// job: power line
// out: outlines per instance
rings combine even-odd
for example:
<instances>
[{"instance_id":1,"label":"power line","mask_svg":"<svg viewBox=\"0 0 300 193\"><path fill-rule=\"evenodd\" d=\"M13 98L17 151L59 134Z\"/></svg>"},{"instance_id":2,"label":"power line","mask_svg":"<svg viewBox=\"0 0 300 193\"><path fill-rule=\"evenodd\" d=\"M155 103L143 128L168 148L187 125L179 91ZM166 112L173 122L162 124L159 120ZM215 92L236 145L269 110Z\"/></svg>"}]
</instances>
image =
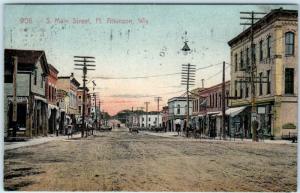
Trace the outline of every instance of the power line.
<instances>
[{"instance_id":1,"label":"power line","mask_svg":"<svg viewBox=\"0 0 300 193\"><path fill-rule=\"evenodd\" d=\"M106 80L115 79L123 80L130 79L143 79L159 77L167 76L171 76L181 74L181 72L177 72L175 73L158 74L154 75L141 76L125 77L117 77L101 76L97 76L92 78L95 79L102 79ZM214 64L213 64L202 67L200 67L194 70L196 70L196 71L205 69L222 64L222 62Z\"/></svg>"}]
</instances>

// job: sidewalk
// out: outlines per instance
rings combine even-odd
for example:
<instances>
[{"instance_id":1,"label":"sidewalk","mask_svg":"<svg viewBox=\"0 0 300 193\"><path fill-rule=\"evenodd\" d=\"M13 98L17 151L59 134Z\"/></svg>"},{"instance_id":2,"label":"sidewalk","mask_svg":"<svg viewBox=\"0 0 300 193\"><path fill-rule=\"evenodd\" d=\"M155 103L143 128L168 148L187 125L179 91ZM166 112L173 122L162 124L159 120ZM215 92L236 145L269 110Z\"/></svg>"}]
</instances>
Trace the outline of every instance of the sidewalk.
<instances>
[{"instance_id":1,"label":"sidewalk","mask_svg":"<svg viewBox=\"0 0 300 193\"><path fill-rule=\"evenodd\" d=\"M4 142L4 150L10 150L19 148L24 147L30 146L37 145L49 142L51 141L62 140L68 139L68 136L48 136L46 137L37 137L27 140L29 141L11 142ZM72 138L80 138L81 136L81 134L79 132L78 134L74 134Z\"/></svg>"},{"instance_id":2,"label":"sidewalk","mask_svg":"<svg viewBox=\"0 0 300 193\"><path fill-rule=\"evenodd\" d=\"M197 139L190 137L192 138L187 138L181 133L178 137L178 133L176 132L162 132L164 133L145 131L143 131L141 132L147 135L150 135L162 137L171 138L184 139L182 140L196 141L215 142L224 142L249 143L253 143L252 139L243 139L243 140L239 138L227 138L227 140L220 139L216 137L215 139L204 139L206 138ZM291 141L285 140L274 140L267 139L257 142L259 143L278 144L293 144L297 145L297 143L292 143Z\"/></svg>"}]
</instances>

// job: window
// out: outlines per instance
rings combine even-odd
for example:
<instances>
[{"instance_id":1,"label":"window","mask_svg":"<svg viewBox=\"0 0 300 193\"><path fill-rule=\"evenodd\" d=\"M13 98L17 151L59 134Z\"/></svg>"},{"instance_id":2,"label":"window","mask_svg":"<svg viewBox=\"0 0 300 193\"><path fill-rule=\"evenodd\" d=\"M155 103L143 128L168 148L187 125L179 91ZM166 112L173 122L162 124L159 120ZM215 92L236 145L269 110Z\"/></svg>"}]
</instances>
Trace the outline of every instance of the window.
<instances>
[{"instance_id":1,"label":"window","mask_svg":"<svg viewBox=\"0 0 300 193\"><path fill-rule=\"evenodd\" d=\"M5 73L4 82L7 83L13 83L13 74L11 70L12 69L10 69L7 67L5 67Z\"/></svg>"},{"instance_id":2,"label":"window","mask_svg":"<svg viewBox=\"0 0 300 193\"><path fill-rule=\"evenodd\" d=\"M215 93L215 107L218 107L218 102L217 93Z\"/></svg>"},{"instance_id":3,"label":"window","mask_svg":"<svg viewBox=\"0 0 300 193\"><path fill-rule=\"evenodd\" d=\"M81 113L81 106L78 106L79 110L78 108L80 115Z\"/></svg>"},{"instance_id":4,"label":"window","mask_svg":"<svg viewBox=\"0 0 300 193\"><path fill-rule=\"evenodd\" d=\"M259 73L259 95L262 95L262 73L263 72Z\"/></svg>"},{"instance_id":5,"label":"window","mask_svg":"<svg viewBox=\"0 0 300 193\"><path fill-rule=\"evenodd\" d=\"M249 66L250 64L250 60L249 56L250 52L249 54L249 48L247 48L246 51L246 65Z\"/></svg>"},{"instance_id":6,"label":"window","mask_svg":"<svg viewBox=\"0 0 300 193\"><path fill-rule=\"evenodd\" d=\"M286 68L285 71L285 94L294 94L294 69L292 68Z\"/></svg>"},{"instance_id":7,"label":"window","mask_svg":"<svg viewBox=\"0 0 300 193\"><path fill-rule=\"evenodd\" d=\"M227 89L226 94L227 105L228 107L229 101L229 91Z\"/></svg>"},{"instance_id":8,"label":"window","mask_svg":"<svg viewBox=\"0 0 300 193\"><path fill-rule=\"evenodd\" d=\"M213 108L215 104L214 99L214 95L212 93L212 106Z\"/></svg>"},{"instance_id":9,"label":"window","mask_svg":"<svg viewBox=\"0 0 300 193\"><path fill-rule=\"evenodd\" d=\"M243 88L242 83L238 84L240 85L240 98L243 98Z\"/></svg>"},{"instance_id":10,"label":"window","mask_svg":"<svg viewBox=\"0 0 300 193\"><path fill-rule=\"evenodd\" d=\"M261 40L259 44L259 49L260 57L260 61L264 60L263 59L263 40Z\"/></svg>"},{"instance_id":11,"label":"window","mask_svg":"<svg viewBox=\"0 0 300 193\"><path fill-rule=\"evenodd\" d=\"M222 95L223 94L219 93L219 103L221 108L223 106L221 105L222 103Z\"/></svg>"},{"instance_id":12,"label":"window","mask_svg":"<svg viewBox=\"0 0 300 193\"><path fill-rule=\"evenodd\" d=\"M34 85L37 85L37 70L35 70L34 73Z\"/></svg>"},{"instance_id":13,"label":"window","mask_svg":"<svg viewBox=\"0 0 300 193\"><path fill-rule=\"evenodd\" d=\"M235 92L235 97L237 97L237 81L235 81L235 88L234 86Z\"/></svg>"},{"instance_id":14,"label":"window","mask_svg":"<svg viewBox=\"0 0 300 193\"><path fill-rule=\"evenodd\" d=\"M180 105L178 103L177 108L177 114L180 114Z\"/></svg>"},{"instance_id":15,"label":"window","mask_svg":"<svg viewBox=\"0 0 300 193\"><path fill-rule=\"evenodd\" d=\"M41 76L41 83L40 87L43 88L44 87L44 83L45 79L44 81L45 77L43 76Z\"/></svg>"},{"instance_id":16,"label":"window","mask_svg":"<svg viewBox=\"0 0 300 193\"><path fill-rule=\"evenodd\" d=\"M212 105L212 99L210 94L210 100L209 98L210 102L210 106L209 104L210 108Z\"/></svg>"},{"instance_id":17,"label":"window","mask_svg":"<svg viewBox=\"0 0 300 193\"><path fill-rule=\"evenodd\" d=\"M81 100L81 96L78 96L79 100Z\"/></svg>"},{"instance_id":18,"label":"window","mask_svg":"<svg viewBox=\"0 0 300 193\"><path fill-rule=\"evenodd\" d=\"M238 61L237 57L238 57L236 53L235 56L234 60L235 62L234 61L235 65L235 71L237 71Z\"/></svg>"},{"instance_id":19,"label":"window","mask_svg":"<svg viewBox=\"0 0 300 193\"><path fill-rule=\"evenodd\" d=\"M249 96L249 87L247 83L245 83L246 88L244 89L246 89L245 92L245 97L248 98Z\"/></svg>"},{"instance_id":20,"label":"window","mask_svg":"<svg viewBox=\"0 0 300 193\"><path fill-rule=\"evenodd\" d=\"M271 56L271 36L268 36L267 41L267 58L270 58Z\"/></svg>"},{"instance_id":21,"label":"window","mask_svg":"<svg viewBox=\"0 0 300 193\"><path fill-rule=\"evenodd\" d=\"M151 121L151 117L149 117L149 121Z\"/></svg>"},{"instance_id":22,"label":"window","mask_svg":"<svg viewBox=\"0 0 300 193\"><path fill-rule=\"evenodd\" d=\"M52 98L52 90L50 85L48 89L49 93L49 99L51 102Z\"/></svg>"},{"instance_id":23,"label":"window","mask_svg":"<svg viewBox=\"0 0 300 193\"><path fill-rule=\"evenodd\" d=\"M270 70L267 70L267 93L265 94L270 94L271 92L271 88L270 75Z\"/></svg>"},{"instance_id":24,"label":"window","mask_svg":"<svg viewBox=\"0 0 300 193\"><path fill-rule=\"evenodd\" d=\"M244 65L243 62L244 64L243 59L243 51L241 51L240 54L240 67L241 69L245 66Z\"/></svg>"},{"instance_id":25,"label":"window","mask_svg":"<svg viewBox=\"0 0 300 193\"><path fill-rule=\"evenodd\" d=\"M142 121L144 121L144 117L142 117Z\"/></svg>"},{"instance_id":26,"label":"window","mask_svg":"<svg viewBox=\"0 0 300 193\"><path fill-rule=\"evenodd\" d=\"M285 35L285 53L287 56L290 55L294 55L294 33L292 32L287 32Z\"/></svg>"},{"instance_id":27,"label":"window","mask_svg":"<svg viewBox=\"0 0 300 193\"><path fill-rule=\"evenodd\" d=\"M253 59L255 65L256 63L256 44L253 44Z\"/></svg>"}]
</instances>

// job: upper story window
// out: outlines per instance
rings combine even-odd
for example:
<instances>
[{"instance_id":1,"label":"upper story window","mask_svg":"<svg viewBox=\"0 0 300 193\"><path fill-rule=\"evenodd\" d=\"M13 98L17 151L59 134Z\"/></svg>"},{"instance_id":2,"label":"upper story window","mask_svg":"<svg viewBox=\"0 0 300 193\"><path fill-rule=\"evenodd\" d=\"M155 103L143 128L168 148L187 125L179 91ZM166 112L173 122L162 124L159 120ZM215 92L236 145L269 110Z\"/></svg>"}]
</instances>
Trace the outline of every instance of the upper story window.
<instances>
[{"instance_id":1,"label":"upper story window","mask_svg":"<svg viewBox=\"0 0 300 193\"><path fill-rule=\"evenodd\" d=\"M270 58L271 56L271 36L268 36L267 41L267 58Z\"/></svg>"},{"instance_id":2,"label":"upper story window","mask_svg":"<svg viewBox=\"0 0 300 193\"><path fill-rule=\"evenodd\" d=\"M262 95L262 77L263 73L261 73L263 72L259 73L259 95Z\"/></svg>"},{"instance_id":3,"label":"upper story window","mask_svg":"<svg viewBox=\"0 0 300 193\"><path fill-rule=\"evenodd\" d=\"M255 65L256 62L256 44L253 44L253 59Z\"/></svg>"},{"instance_id":4,"label":"upper story window","mask_svg":"<svg viewBox=\"0 0 300 193\"><path fill-rule=\"evenodd\" d=\"M234 57L235 71L237 71L238 62L238 58L236 57L238 57L236 53Z\"/></svg>"},{"instance_id":5,"label":"upper story window","mask_svg":"<svg viewBox=\"0 0 300 193\"><path fill-rule=\"evenodd\" d=\"M292 68L286 68L285 71L285 94L294 94L294 69Z\"/></svg>"},{"instance_id":6,"label":"upper story window","mask_svg":"<svg viewBox=\"0 0 300 193\"><path fill-rule=\"evenodd\" d=\"M218 107L218 102L217 93L215 93L215 107Z\"/></svg>"},{"instance_id":7,"label":"upper story window","mask_svg":"<svg viewBox=\"0 0 300 193\"><path fill-rule=\"evenodd\" d=\"M37 70L35 70L34 73L34 85L37 85Z\"/></svg>"},{"instance_id":8,"label":"upper story window","mask_svg":"<svg viewBox=\"0 0 300 193\"><path fill-rule=\"evenodd\" d=\"M237 97L237 81L235 81L235 85L234 89L235 91L234 96Z\"/></svg>"},{"instance_id":9,"label":"upper story window","mask_svg":"<svg viewBox=\"0 0 300 193\"><path fill-rule=\"evenodd\" d=\"M43 76L41 76L41 83L40 87L43 88L44 81L45 77Z\"/></svg>"},{"instance_id":10,"label":"upper story window","mask_svg":"<svg viewBox=\"0 0 300 193\"><path fill-rule=\"evenodd\" d=\"M243 98L243 86L241 82L239 83L240 87L240 98Z\"/></svg>"},{"instance_id":11,"label":"upper story window","mask_svg":"<svg viewBox=\"0 0 300 193\"><path fill-rule=\"evenodd\" d=\"M243 51L241 51L240 54L240 68L243 68L244 66L243 55Z\"/></svg>"},{"instance_id":12,"label":"upper story window","mask_svg":"<svg viewBox=\"0 0 300 193\"><path fill-rule=\"evenodd\" d=\"M271 87L270 74L270 70L267 70L267 90L266 94L270 94L271 92Z\"/></svg>"},{"instance_id":13,"label":"upper story window","mask_svg":"<svg viewBox=\"0 0 300 193\"><path fill-rule=\"evenodd\" d=\"M249 88L248 83L245 83L245 97L248 98L249 96Z\"/></svg>"},{"instance_id":14,"label":"upper story window","mask_svg":"<svg viewBox=\"0 0 300 193\"><path fill-rule=\"evenodd\" d=\"M259 44L259 49L260 57L259 58L261 62L263 59L263 40L261 40Z\"/></svg>"},{"instance_id":15,"label":"upper story window","mask_svg":"<svg viewBox=\"0 0 300 193\"><path fill-rule=\"evenodd\" d=\"M289 32L285 33L285 53L287 56L290 55L294 55L294 33L292 32Z\"/></svg>"},{"instance_id":16,"label":"upper story window","mask_svg":"<svg viewBox=\"0 0 300 193\"><path fill-rule=\"evenodd\" d=\"M177 114L180 114L180 105L178 103L177 108Z\"/></svg>"},{"instance_id":17,"label":"upper story window","mask_svg":"<svg viewBox=\"0 0 300 193\"><path fill-rule=\"evenodd\" d=\"M247 48L246 51L246 65L249 66L250 64L250 60L249 56L250 52L249 54L249 48Z\"/></svg>"}]
</instances>

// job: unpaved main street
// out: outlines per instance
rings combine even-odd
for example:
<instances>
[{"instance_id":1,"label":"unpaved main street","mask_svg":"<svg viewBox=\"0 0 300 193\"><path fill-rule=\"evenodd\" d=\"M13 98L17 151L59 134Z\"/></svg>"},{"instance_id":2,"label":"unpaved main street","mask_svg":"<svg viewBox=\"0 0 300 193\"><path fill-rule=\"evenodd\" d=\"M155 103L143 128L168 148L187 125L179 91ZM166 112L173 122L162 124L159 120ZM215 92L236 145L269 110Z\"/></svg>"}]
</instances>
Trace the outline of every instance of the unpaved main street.
<instances>
[{"instance_id":1,"label":"unpaved main street","mask_svg":"<svg viewBox=\"0 0 300 193\"><path fill-rule=\"evenodd\" d=\"M191 140L179 138L165 138L142 134L134 134L122 129L109 132L99 132L94 136L82 139L63 140L53 141L43 144L5 151L4 170L4 185L6 190L29 190L34 191L38 190L57 191L296 191L296 144L239 143L212 141Z\"/></svg>"}]
</instances>

